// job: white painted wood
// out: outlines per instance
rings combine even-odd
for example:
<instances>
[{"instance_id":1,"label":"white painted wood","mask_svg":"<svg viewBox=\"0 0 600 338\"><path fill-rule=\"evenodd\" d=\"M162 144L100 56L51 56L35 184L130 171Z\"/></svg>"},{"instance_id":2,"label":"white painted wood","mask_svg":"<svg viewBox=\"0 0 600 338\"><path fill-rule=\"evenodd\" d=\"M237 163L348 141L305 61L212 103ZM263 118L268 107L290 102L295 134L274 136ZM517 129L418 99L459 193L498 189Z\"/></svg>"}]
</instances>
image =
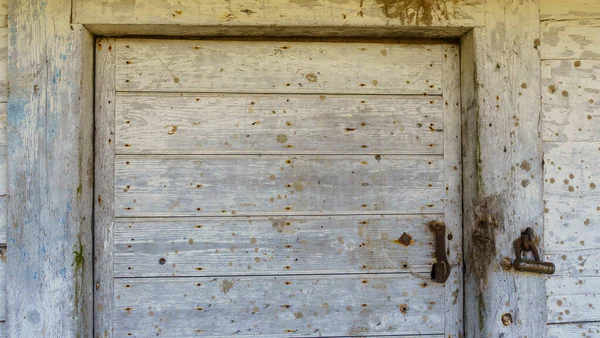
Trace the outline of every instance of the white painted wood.
<instances>
[{"instance_id":1,"label":"white painted wood","mask_svg":"<svg viewBox=\"0 0 600 338\"><path fill-rule=\"evenodd\" d=\"M0 2L0 27L8 27L8 5L9 1L7 0L3 0L1 1Z\"/></svg>"},{"instance_id":2,"label":"white painted wood","mask_svg":"<svg viewBox=\"0 0 600 338\"><path fill-rule=\"evenodd\" d=\"M95 179L94 204L94 260L95 264L94 285L94 331L95 337L113 337L112 325L114 316L113 307L114 296L113 289L113 261L114 213L114 200L115 134L114 119L116 100L114 81L115 77L116 39L97 39L95 49L96 56L95 79L95 165L94 169Z\"/></svg>"},{"instance_id":3,"label":"white painted wood","mask_svg":"<svg viewBox=\"0 0 600 338\"><path fill-rule=\"evenodd\" d=\"M410 297L411 301L422 295L401 293L396 285L417 285L421 288L435 287L439 295L430 292L426 294L440 304L428 303L426 313L409 320L390 318L387 328L370 320L354 331L346 331L361 322L352 313L336 312L338 326L319 316L320 325L336 335L405 335L423 333L437 336L445 332L452 338L462 334L461 278L461 220L453 219L448 222L449 253L454 270L447 287L432 282L429 276L432 261L432 236L424 220L437 219L442 215L379 216L383 214L444 213L444 219L461 216L460 134L458 52L456 46L446 45L445 50L435 45L438 79L448 78L444 97L363 96L320 95L160 94L120 93L117 100L117 147L123 143L122 155L116 156L115 213L117 217L158 216L238 216L225 218L118 219L115 231L115 277L187 276L187 278L115 279L115 337L128 333L127 326L137 326L141 335L155 334L185 336L193 327L182 303L172 305L169 316L166 327L118 314L124 297L119 287L124 281L141 282L155 290L171 289L181 291L180 284L193 280L208 280L200 276L232 275L232 279L245 278L253 290L236 297L236 302L243 298L254 301L274 296L256 296L270 291L277 297L281 292L253 281L269 279L263 275L284 273L299 283L320 278L335 283L363 283L357 273L388 272L408 272L412 274L373 276L384 281L376 290L390 289L390 297ZM304 126L292 119L290 133L313 132L297 143L320 150L290 150L291 156L264 155L270 151L264 135L288 121L272 122L260 120L254 148L244 149L233 157L218 138L232 132L232 127L207 128L190 134L184 126L197 122L195 116L206 117L208 110L197 111L194 105L203 104L221 113L213 120L223 125L225 117L263 114L270 119L278 98L292 101L292 109L282 106L281 110L309 109L317 104L327 107L335 114L352 99L360 106L376 101L372 111L394 112L406 127L419 123L412 115L436 107L426 117L435 119L429 127L449 128L450 134L429 130L436 138L435 155L385 155L430 152L427 148L414 150L415 142L397 144L399 138L389 136L386 145L360 143L358 154L352 155L352 143L342 139L343 148L336 148L318 133L331 135L332 114L326 114L328 123L313 123L324 115L322 110L311 112L305 120L315 124ZM309 285L299 289L315 298L315 293L329 297L333 291L355 302L356 293L340 285L321 288ZM280 329L271 317L260 323L243 313L238 321L264 327L272 337L291 334ZM197 150L187 145L197 140L214 142L214 150L203 150L195 155L165 155L169 153L192 154ZM168 121L170 135L183 138L161 142L156 135L157 126ZM378 120L357 120L361 127L383 126L387 123L373 114ZM407 247L397 243L404 232L412 236L412 243ZM387 303L364 293L359 296L374 300L373 307L387 307ZM224 304L220 313L236 313L236 305ZM374 214L357 216L307 216L312 214ZM308 215L287 217L239 217L245 215ZM311 320L298 318L298 324L306 331ZM289 245L293 246L292 255L275 252ZM329 276L289 276L308 273L337 274ZM397 304L392 308L404 316L410 314ZM191 334L228 335L223 332L193 332ZM338 85L341 94L358 93ZM241 105L243 113L230 112L235 105ZM213 328L219 330L228 327L215 321ZM430 322L437 311L435 305L440 309L435 324ZM359 314L363 319L370 309L360 309ZM327 334L314 327L311 335ZM344 117L351 122L356 115L346 113ZM221 84L208 91L222 92ZM362 139L383 140L368 135ZM331 239L331 245L324 247L325 239ZM408 94L406 88L395 94ZM385 130L371 133L387 135ZM230 328L240 326L227 321ZM448 148L443 156L440 146ZM447 310L457 312L446 317ZM442 119L442 108L448 115ZM322 43L338 47L342 44ZM284 219L283 229L277 229ZM376 224L361 224L360 220ZM271 257L256 257L265 253Z\"/></svg>"},{"instance_id":4,"label":"white painted wood","mask_svg":"<svg viewBox=\"0 0 600 338\"><path fill-rule=\"evenodd\" d=\"M600 195L598 191L600 187L600 142L568 142L562 143L546 142L544 146L544 173L545 187L544 191L545 209L545 241L547 248L546 258L557 264L557 275L562 275L579 277L600 275L599 268L600 254L598 254L598 244L600 240L598 229L600 222Z\"/></svg>"},{"instance_id":5,"label":"white painted wood","mask_svg":"<svg viewBox=\"0 0 600 338\"><path fill-rule=\"evenodd\" d=\"M0 13L0 102L7 102L8 98L8 34L8 29L6 25L1 23L7 17ZM0 3L0 6L7 7L6 1L1 1L5 3Z\"/></svg>"},{"instance_id":6,"label":"white painted wood","mask_svg":"<svg viewBox=\"0 0 600 338\"><path fill-rule=\"evenodd\" d=\"M88 337L92 335L92 234L92 230L93 106L93 38L82 25L71 24L71 1L63 0L52 1L24 0L11 2L9 10L10 41L9 50L9 79L11 90L8 103L9 163L8 241L7 262L7 319L10 337Z\"/></svg>"},{"instance_id":7,"label":"white painted wood","mask_svg":"<svg viewBox=\"0 0 600 338\"><path fill-rule=\"evenodd\" d=\"M600 20L597 16L595 19L585 20L547 21L541 24L542 37L541 38L542 42L540 52L542 59L600 59Z\"/></svg>"},{"instance_id":8,"label":"white painted wood","mask_svg":"<svg viewBox=\"0 0 600 338\"><path fill-rule=\"evenodd\" d=\"M444 210L444 218L446 226L448 258L452 268L451 274L445 284L445 337L456 338L464 336L463 310L463 247L462 235L463 231L462 214L462 184L461 143L461 112L460 89L461 83L459 45L443 45L442 53L443 63L443 84L444 130L444 178L446 192Z\"/></svg>"},{"instance_id":9,"label":"white painted wood","mask_svg":"<svg viewBox=\"0 0 600 338\"><path fill-rule=\"evenodd\" d=\"M160 216L263 215L334 214L357 213L371 214L424 213L439 213L443 208L443 161L439 157L410 155L396 156L349 155L327 156L312 155L298 156L219 156L215 155L193 156L123 156L116 158L115 213L116 217Z\"/></svg>"},{"instance_id":10,"label":"white painted wood","mask_svg":"<svg viewBox=\"0 0 600 338\"><path fill-rule=\"evenodd\" d=\"M313 42L259 42L192 40L141 40L119 39L118 44L116 79L117 91L219 92L288 93L357 93L368 94L441 94L441 76L440 45L345 43L340 44Z\"/></svg>"},{"instance_id":11,"label":"white painted wood","mask_svg":"<svg viewBox=\"0 0 600 338\"><path fill-rule=\"evenodd\" d=\"M6 266L7 262L6 257L6 246L0 246L0 317L1 321L5 321L6 315L7 306L6 301Z\"/></svg>"},{"instance_id":12,"label":"white painted wood","mask_svg":"<svg viewBox=\"0 0 600 338\"><path fill-rule=\"evenodd\" d=\"M596 322L591 322L587 323L574 323L570 324L548 325L548 338L562 338L569 337L594 338L600 334L600 323Z\"/></svg>"},{"instance_id":13,"label":"white painted wood","mask_svg":"<svg viewBox=\"0 0 600 338\"><path fill-rule=\"evenodd\" d=\"M89 0L74 0L74 22L87 24L121 25L125 24L141 26L158 25L165 27L176 25L185 27L191 25L208 26L243 27L250 32L252 27L261 26L277 28L281 26L310 27L326 29L332 27L355 27L363 29L385 27L389 26L396 29L408 26L447 27L471 27L484 25L484 0L443 1L434 3L422 2L402 2L367 0L362 1L358 0L340 1L334 0L312 1L299 1L269 0L257 2L238 0L224 2L217 0L211 0L199 2L192 0L166 1L139 0L132 2L126 2L119 0L99 1Z\"/></svg>"},{"instance_id":14,"label":"white painted wood","mask_svg":"<svg viewBox=\"0 0 600 338\"><path fill-rule=\"evenodd\" d=\"M486 28L476 28L462 40L463 104L463 158L465 250L465 330L468 337L509 337L513 336L542 337L546 334L546 294L543 276L512 271L505 273L500 264L504 258L514 259L513 242L525 228L532 227L543 244L541 104L540 99L540 59L536 46L539 36L539 1L526 1L488 1L486 9ZM502 318L506 313L512 317L511 323L504 325ZM541 244L539 248L543 255L544 249Z\"/></svg>"},{"instance_id":15,"label":"white painted wood","mask_svg":"<svg viewBox=\"0 0 600 338\"><path fill-rule=\"evenodd\" d=\"M8 53L8 21L8 0L1 0L0 3L0 193L7 194L7 184L8 168L6 148L8 144L6 125L7 117L7 104L5 103L7 99ZM7 202L8 196L0 196L0 301L0 337L7 337L7 329L4 324L6 317L6 256L7 230Z\"/></svg>"},{"instance_id":16,"label":"white painted wood","mask_svg":"<svg viewBox=\"0 0 600 338\"><path fill-rule=\"evenodd\" d=\"M596 19L600 17L600 3L596 0L571 0L567 1L555 0L540 0L540 18L542 21L549 20L563 20L586 19Z\"/></svg>"},{"instance_id":17,"label":"white painted wood","mask_svg":"<svg viewBox=\"0 0 600 338\"><path fill-rule=\"evenodd\" d=\"M193 276L300 274L364 273L403 272L431 272L434 254L434 237L427 225L430 221L444 219L440 216L408 216L269 217L236 218L158 219L119 220L116 224L114 239L114 274L118 277Z\"/></svg>"},{"instance_id":18,"label":"white painted wood","mask_svg":"<svg viewBox=\"0 0 600 338\"><path fill-rule=\"evenodd\" d=\"M413 275L387 275L292 276L260 277L150 279L118 279L115 284L115 336L149 336L159 334L164 337L189 337L199 335L229 336L234 335L247 336L260 334L268 337L297 335L310 336L365 336L381 334L417 334L440 333L444 324L443 285L429 284L424 289L422 285L423 281ZM428 281L428 275L420 275L424 281Z\"/></svg>"},{"instance_id":19,"label":"white painted wood","mask_svg":"<svg viewBox=\"0 0 600 338\"><path fill-rule=\"evenodd\" d=\"M597 320L600 316L600 278L593 278L553 277L548 279L547 285L548 291L548 323L586 322Z\"/></svg>"},{"instance_id":20,"label":"white painted wood","mask_svg":"<svg viewBox=\"0 0 600 338\"><path fill-rule=\"evenodd\" d=\"M0 103L0 146L8 146L7 127L6 129L7 123L7 103Z\"/></svg>"},{"instance_id":21,"label":"white painted wood","mask_svg":"<svg viewBox=\"0 0 600 338\"><path fill-rule=\"evenodd\" d=\"M544 121L544 141L600 141L600 80L600 60L547 60L542 63L542 90Z\"/></svg>"},{"instance_id":22,"label":"white painted wood","mask_svg":"<svg viewBox=\"0 0 600 338\"><path fill-rule=\"evenodd\" d=\"M167 95L118 95L116 113L116 151L120 154L333 154L442 154L444 146L444 128L442 114L443 103L440 97L411 96L289 95Z\"/></svg>"},{"instance_id":23,"label":"white painted wood","mask_svg":"<svg viewBox=\"0 0 600 338\"><path fill-rule=\"evenodd\" d=\"M8 243L7 242L7 214L8 196L0 196L0 245Z\"/></svg>"}]
</instances>

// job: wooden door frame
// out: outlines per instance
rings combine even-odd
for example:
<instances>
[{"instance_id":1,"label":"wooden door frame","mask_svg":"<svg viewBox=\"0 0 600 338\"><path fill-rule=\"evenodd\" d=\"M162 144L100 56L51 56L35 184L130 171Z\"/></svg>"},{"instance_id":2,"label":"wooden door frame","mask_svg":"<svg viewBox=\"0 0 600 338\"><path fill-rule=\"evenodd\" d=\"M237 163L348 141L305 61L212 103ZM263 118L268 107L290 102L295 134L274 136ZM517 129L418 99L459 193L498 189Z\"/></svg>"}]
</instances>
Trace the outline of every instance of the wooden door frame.
<instances>
[{"instance_id":1,"label":"wooden door frame","mask_svg":"<svg viewBox=\"0 0 600 338\"><path fill-rule=\"evenodd\" d=\"M540 247L543 241L542 163L539 36L539 5L538 0L441 2L430 8L402 10L392 3L384 2L349 0L346 4L331 0L323 0L330 11L316 10L309 5L295 7L281 0L265 0L261 8L248 8L242 0L224 9L221 1L211 0L194 7L191 0L181 1L175 6L144 0L130 2L81 0L23 0L11 2L9 10L9 63L8 144L9 178L7 294L9 336L92 337L94 311L103 311L101 303L93 306L92 293L105 287L93 277L92 202L97 209L102 203L101 196L93 195L93 70L94 36L142 35L147 36L256 36L421 37L460 38L461 58L461 91L463 130L463 220L465 275L464 337L514 336L542 337L546 335L546 300L544 278L507 271L503 259L513 257L512 242L526 226L534 227ZM192 8L192 15L187 16L187 9L181 2Z\"/></svg>"}]
</instances>

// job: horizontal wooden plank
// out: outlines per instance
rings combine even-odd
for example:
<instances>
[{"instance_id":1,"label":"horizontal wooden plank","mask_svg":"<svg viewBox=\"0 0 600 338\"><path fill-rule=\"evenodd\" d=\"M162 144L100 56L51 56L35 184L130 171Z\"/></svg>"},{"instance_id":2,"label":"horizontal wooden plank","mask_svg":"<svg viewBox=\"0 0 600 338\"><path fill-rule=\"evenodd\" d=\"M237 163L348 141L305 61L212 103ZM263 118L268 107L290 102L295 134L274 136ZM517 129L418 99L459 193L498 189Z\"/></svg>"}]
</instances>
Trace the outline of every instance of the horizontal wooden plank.
<instances>
[{"instance_id":1,"label":"horizontal wooden plank","mask_svg":"<svg viewBox=\"0 0 600 338\"><path fill-rule=\"evenodd\" d=\"M251 336L256 335L275 337L295 335L302 336L363 336L383 334L417 334L442 333L444 322L444 288L442 284L428 283L425 288L423 283L430 280L427 275L383 275L290 276L275 277L146 279L140 278L115 280L115 337L132 336L190 337L200 335L213 336Z\"/></svg>"},{"instance_id":2,"label":"horizontal wooden plank","mask_svg":"<svg viewBox=\"0 0 600 338\"><path fill-rule=\"evenodd\" d=\"M6 244L7 242L7 210L8 196L4 195L5 196L0 196L0 246Z\"/></svg>"},{"instance_id":3,"label":"horizontal wooden plank","mask_svg":"<svg viewBox=\"0 0 600 338\"><path fill-rule=\"evenodd\" d=\"M0 2L0 27L8 27L8 0L3 0L1 1Z\"/></svg>"},{"instance_id":4,"label":"horizontal wooden plank","mask_svg":"<svg viewBox=\"0 0 600 338\"><path fill-rule=\"evenodd\" d=\"M7 127L7 103L0 103L0 146L7 146L8 144Z\"/></svg>"},{"instance_id":5,"label":"horizontal wooden plank","mask_svg":"<svg viewBox=\"0 0 600 338\"><path fill-rule=\"evenodd\" d=\"M592 338L600 336L600 322L588 322L584 323L555 324L548 325L548 338L567 338L571 337L584 338Z\"/></svg>"},{"instance_id":6,"label":"horizontal wooden plank","mask_svg":"<svg viewBox=\"0 0 600 338\"><path fill-rule=\"evenodd\" d=\"M372 273L387 272L431 272L434 254L433 235L426 223L444 218L440 216L412 215L408 216L377 216L245 218L223 218L132 220L119 220L115 225L115 237L114 276L122 277L255 275L290 274Z\"/></svg>"},{"instance_id":7,"label":"horizontal wooden plank","mask_svg":"<svg viewBox=\"0 0 600 338\"><path fill-rule=\"evenodd\" d=\"M7 102L8 98L8 27L0 27L0 102ZM0 15L0 21L2 18Z\"/></svg>"},{"instance_id":8,"label":"horizontal wooden plank","mask_svg":"<svg viewBox=\"0 0 600 338\"><path fill-rule=\"evenodd\" d=\"M440 45L297 42L260 42L193 40L158 40L118 39L117 52L116 83L117 91L219 92L293 93L432 94L441 94L441 68L442 54Z\"/></svg>"},{"instance_id":9,"label":"horizontal wooden plank","mask_svg":"<svg viewBox=\"0 0 600 338\"><path fill-rule=\"evenodd\" d=\"M556 267L555 276L561 276L576 277L580 278L589 277L600 277L600 251L598 247L598 236L593 234L588 233L575 233L571 236L565 230L565 237L572 239L574 243L580 238L585 238L578 241L584 249L572 249L560 250L552 249L545 253L546 260L554 263ZM584 235L588 234L588 238Z\"/></svg>"},{"instance_id":10,"label":"horizontal wooden plank","mask_svg":"<svg viewBox=\"0 0 600 338\"><path fill-rule=\"evenodd\" d=\"M116 152L123 154L221 154L225 153L288 154L443 154L443 105L441 97L405 96L245 95L226 95L206 94L202 95L118 95L116 108Z\"/></svg>"},{"instance_id":11,"label":"horizontal wooden plank","mask_svg":"<svg viewBox=\"0 0 600 338\"><path fill-rule=\"evenodd\" d=\"M0 146L0 196L7 195L8 191L8 159L7 146Z\"/></svg>"},{"instance_id":12,"label":"horizontal wooden plank","mask_svg":"<svg viewBox=\"0 0 600 338\"><path fill-rule=\"evenodd\" d=\"M543 85L542 96L544 124L544 141L600 141L600 80L600 60L547 60L542 63L542 81Z\"/></svg>"},{"instance_id":13,"label":"horizontal wooden plank","mask_svg":"<svg viewBox=\"0 0 600 338\"><path fill-rule=\"evenodd\" d=\"M596 277L579 278L569 277L550 277L547 282L548 303L548 323L575 322L596 321L600 316L600 278Z\"/></svg>"},{"instance_id":14,"label":"horizontal wooden plank","mask_svg":"<svg viewBox=\"0 0 600 338\"><path fill-rule=\"evenodd\" d=\"M434 155L430 156L402 155L394 156L379 155L371 156L364 155L324 156L315 155L292 156L220 156L214 155L192 156L167 156L123 155L116 158L115 213L117 217L162 216L260 215L336 214L438 213L443 210L444 183L442 158Z\"/></svg>"},{"instance_id":15,"label":"horizontal wooden plank","mask_svg":"<svg viewBox=\"0 0 600 338\"><path fill-rule=\"evenodd\" d=\"M541 27L541 42L540 53L542 59L600 59L600 20L597 16L596 19L586 20L548 21L542 22Z\"/></svg>"},{"instance_id":16,"label":"horizontal wooden plank","mask_svg":"<svg viewBox=\"0 0 600 338\"><path fill-rule=\"evenodd\" d=\"M597 253L600 240L600 234L595 230L595 226L600 223L600 195L598 191L600 187L600 142L545 142L544 147L544 167L545 233L545 250L547 259L557 264L557 274L569 276L598 276L598 261L600 257Z\"/></svg>"},{"instance_id":17,"label":"horizontal wooden plank","mask_svg":"<svg viewBox=\"0 0 600 338\"><path fill-rule=\"evenodd\" d=\"M567 1L557 0L540 0L540 19L544 21L549 20L564 20L589 19L600 18L600 2L596 0L571 0Z\"/></svg>"},{"instance_id":18,"label":"horizontal wooden plank","mask_svg":"<svg viewBox=\"0 0 600 338\"><path fill-rule=\"evenodd\" d=\"M6 295L7 291L6 286L6 246L0 246L0 321L5 321L6 319L7 304L6 299Z\"/></svg>"},{"instance_id":19,"label":"horizontal wooden plank","mask_svg":"<svg viewBox=\"0 0 600 338\"><path fill-rule=\"evenodd\" d=\"M456 27L473 27L485 25L484 0L449 0L437 2L435 4L419 2L396 3L373 0L353 0L345 1L333 0L311 1L265 0L257 2L244 0L223 1L215 0L205 0L201 2L194 0L164 1L142 0L133 1L111 0L98 1L94 0L75 0L73 4L73 21L87 25L94 24L114 25L119 24L130 24L139 26L159 25L167 28L171 26L210 26L230 28L243 26L249 35L254 27L312 27L326 29L351 27L362 28L377 27L375 28L391 27L397 29L404 27L416 28L415 26L451 28Z\"/></svg>"}]
</instances>

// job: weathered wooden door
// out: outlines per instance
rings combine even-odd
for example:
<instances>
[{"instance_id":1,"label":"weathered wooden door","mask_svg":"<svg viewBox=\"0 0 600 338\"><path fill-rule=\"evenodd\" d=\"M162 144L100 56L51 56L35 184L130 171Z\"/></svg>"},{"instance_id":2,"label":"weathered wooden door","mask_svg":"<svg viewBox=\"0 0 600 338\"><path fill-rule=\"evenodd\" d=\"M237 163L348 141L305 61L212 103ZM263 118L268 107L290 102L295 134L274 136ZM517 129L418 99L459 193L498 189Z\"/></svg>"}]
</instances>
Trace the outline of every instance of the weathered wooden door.
<instances>
[{"instance_id":1,"label":"weathered wooden door","mask_svg":"<svg viewBox=\"0 0 600 338\"><path fill-rule=\"evenodd\" d=\"M406 336L455 337L462 331L460 118L458 48L449 44L403 44L393 40L367 43L117 39L98 42L97 55L97 167L96 184L100 208L96 212L96 310L97 334L121 337L255 336ZM430 276L435 259L435 236L427 226L432 220L446 223L447 253L453 269L447 283L435 283Z\"/></svg>"}]
</instances>

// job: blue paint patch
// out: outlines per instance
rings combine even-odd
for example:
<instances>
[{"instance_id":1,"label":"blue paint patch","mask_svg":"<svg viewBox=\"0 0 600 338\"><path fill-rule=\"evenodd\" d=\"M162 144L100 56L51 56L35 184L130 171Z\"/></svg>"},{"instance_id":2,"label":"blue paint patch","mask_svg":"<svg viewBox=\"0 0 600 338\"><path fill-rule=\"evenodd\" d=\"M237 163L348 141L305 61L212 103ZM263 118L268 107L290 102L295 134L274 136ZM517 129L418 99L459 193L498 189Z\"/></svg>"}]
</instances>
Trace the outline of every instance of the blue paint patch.
<instances>
[{"instance_id":1,"label":"blue paint patch","mask_svg":"<svg viewBox=\"0 0 600 338\"><path fill-rule=\"evenodd\" d=\"M67 270L64 266L63 268L59 270L59 275L60 273L61 277L65 278L67 273Z\"/></svg>"},{"instance_id":2,"label":"blue paint patch","mask_svg":"<svg viewBox=\"0 0 600 338\"><path fill-rule=\"evenodd\" d=\"M63 54L61 54L60 57L61 60L66 61L67 59L67 55Z\"/></svg>"},{"instance_id":3,"label":"blue paint patch","mask_svg":"<svg viewBox=\"0 0 600 338\"><path fill-rule=\"evenodd\" d=\"M46 254L47 252L46 247L45 249L45 245L42 244L42 248L41 246L40 251L42 254Z\"/></svg>"},{"instance_id":4,"label":"blue paint patch","mask_svg":"<svg viewBox=\"0 0 600 338\"><path fill-rule=\"evenodd\" d=\"M8 106L7 119L9 126L11 125L18 126L22 124L27 117L29 108L30 100L23 98L16 98L12 97L8 102Z\"/></svg>"}]
</instances>

